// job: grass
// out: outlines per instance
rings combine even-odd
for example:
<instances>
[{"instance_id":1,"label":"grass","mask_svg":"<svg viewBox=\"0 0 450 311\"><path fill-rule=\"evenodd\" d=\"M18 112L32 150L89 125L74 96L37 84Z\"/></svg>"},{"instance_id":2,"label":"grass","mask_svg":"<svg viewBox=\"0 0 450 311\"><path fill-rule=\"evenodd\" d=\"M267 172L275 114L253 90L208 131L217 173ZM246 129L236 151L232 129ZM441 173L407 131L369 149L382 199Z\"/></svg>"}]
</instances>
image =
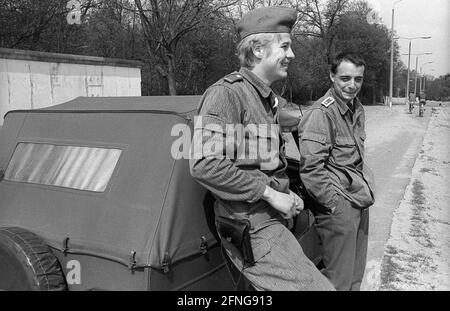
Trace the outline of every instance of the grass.
<instances>
[{"instance_id":1,"label":"grass","mask_svg":"<svg viewBox=\"0 0 450 311\"><path fill-rule=\"evenodd\" d=\"M420 271L430 270L436 270L436 266L431 266L431 258L428 256L420 253L410 254L391 245L387 245L382 264L382 268L380 278L380 286L379 290L383 291L402 290L398 285L404 285L405 283L411 285L418 286L422 285L417 276L420 275Z\"/></svg>"}]
</instances>

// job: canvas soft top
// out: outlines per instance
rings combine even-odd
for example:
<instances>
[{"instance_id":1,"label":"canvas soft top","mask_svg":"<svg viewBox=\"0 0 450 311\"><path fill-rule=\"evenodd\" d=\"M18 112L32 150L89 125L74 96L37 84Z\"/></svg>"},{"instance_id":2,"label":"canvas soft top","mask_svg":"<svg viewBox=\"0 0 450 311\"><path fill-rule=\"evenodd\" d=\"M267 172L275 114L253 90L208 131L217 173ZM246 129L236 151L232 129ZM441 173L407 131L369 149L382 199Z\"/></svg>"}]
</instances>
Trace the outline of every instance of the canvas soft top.
<instances>
[{"instance_id":1,"label":"canvas soft top","mask_svg":"<svg viewBox=\"0 0 450 311\"><path fill-rule=\"evenodd\" d=\"M14 110L7 113L16 112L24 112L24 111L36 113L54 111L159 111L171 113L188 114L195 111L199 103L199 96L136 96L134 97L78 97L70 101L61 104L39 109L27 110Z\"/></svg>"},{"instance_id":2,"label":"canvas soft top","mask_svg":"<svg viewBox=\"0 0 450 311\"><path fill-rule=\"evenodd\" d=\"M181 96L177 97L139 97L93 98L80 97L64 104L37 110L17 110L6 114L4 126L0 134L0 168L6 169L18 142L47 143L59 145L94 146L117 148L123 150L106 192L97 193L4 180L0 182L0 226L18 226L40 235L54 248L62 249L67 241L67 250L109 258L126 264L135 262L136 266L148 266L159 268L203 251L206 245L210 246L216 243L206 221L203 201L206 191L192 179L189 173L188 158L174 159L172 146L182 133L173 130L174 126L187 125L183 128L192 130L193 118L200 96Z\"/></svg>"}]
</instances>

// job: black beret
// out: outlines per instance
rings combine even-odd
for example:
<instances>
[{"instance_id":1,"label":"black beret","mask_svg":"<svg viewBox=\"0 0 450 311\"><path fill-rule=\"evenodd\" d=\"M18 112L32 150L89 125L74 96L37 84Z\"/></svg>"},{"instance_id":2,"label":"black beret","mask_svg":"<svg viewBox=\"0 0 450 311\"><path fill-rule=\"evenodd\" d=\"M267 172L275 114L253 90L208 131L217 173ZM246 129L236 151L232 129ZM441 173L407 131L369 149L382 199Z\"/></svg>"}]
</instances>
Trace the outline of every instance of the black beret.
<instances>
[{"instance_id":1,"label":"black beret","mask_svg":"<svg viewBox=\"0 0 450 311\"><path fill-rule=\"evenodd\" d=\"M263 33L290 33L293 26L297 18L297 12L295 9L281 6L272 6L268 7L264 7L253 10L243 15L236 28L241 40L252 34Z\"/></svg>"}]
</instances>

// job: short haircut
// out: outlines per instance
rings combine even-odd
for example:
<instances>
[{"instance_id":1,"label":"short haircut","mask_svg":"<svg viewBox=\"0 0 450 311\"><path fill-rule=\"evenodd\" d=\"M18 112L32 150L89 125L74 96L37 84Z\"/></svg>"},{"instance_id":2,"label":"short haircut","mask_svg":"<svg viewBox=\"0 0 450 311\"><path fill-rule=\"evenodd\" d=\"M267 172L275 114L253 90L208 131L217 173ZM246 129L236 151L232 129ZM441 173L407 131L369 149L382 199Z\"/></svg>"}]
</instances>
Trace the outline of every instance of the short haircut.
<instances>
[{"instance_id":1,"label":"short haircut","mask_svg":"<svg viewBox=\"0 0 450 311\"><path fill-rule=\"evenodd\" d=\"M331 73L336 74L338 66L344 61L350 62L357 66L358 67L362 66L366 67L366 63L359 53L352 52L345 52L338 54L333 60L331 66Z\"/></svg>"},{"instance_id":2,"label":"short haircut","mask_svg":"<svg viewBox=\"0 0 450 311\"><path fill-rule=\"evenodd\" d=\"M268 45L276 40L281 40L281 36L276 33L259 33L257 34L253 34L246 37L238 44L237 49L237 55L240 61L240 66L251 69L254 67L255 62L257 59L253 52L253 49L258 46L264 47Z\"/></svg>"}]
</instances>

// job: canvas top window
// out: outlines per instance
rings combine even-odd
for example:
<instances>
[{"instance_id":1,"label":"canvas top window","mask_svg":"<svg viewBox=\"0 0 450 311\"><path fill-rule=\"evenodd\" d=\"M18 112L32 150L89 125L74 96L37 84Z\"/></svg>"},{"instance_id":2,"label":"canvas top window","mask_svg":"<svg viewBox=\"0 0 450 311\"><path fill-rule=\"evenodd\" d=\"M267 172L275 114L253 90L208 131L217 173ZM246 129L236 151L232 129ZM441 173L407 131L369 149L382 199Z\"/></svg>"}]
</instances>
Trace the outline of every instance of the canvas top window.
<instances>
[{"instance_id":1,"label":"canvas top window","mask_svg":"<svg viewBox=\"0 0 450 311\"><path fill-rule=\"evenodd\" d=\"M61 187L94 192L104 192L108 185L119 160L122 150L113 148L61 145L45 143L19 142L6 169L4 179L10 181Z\"/></svg>"}]
</instances>

